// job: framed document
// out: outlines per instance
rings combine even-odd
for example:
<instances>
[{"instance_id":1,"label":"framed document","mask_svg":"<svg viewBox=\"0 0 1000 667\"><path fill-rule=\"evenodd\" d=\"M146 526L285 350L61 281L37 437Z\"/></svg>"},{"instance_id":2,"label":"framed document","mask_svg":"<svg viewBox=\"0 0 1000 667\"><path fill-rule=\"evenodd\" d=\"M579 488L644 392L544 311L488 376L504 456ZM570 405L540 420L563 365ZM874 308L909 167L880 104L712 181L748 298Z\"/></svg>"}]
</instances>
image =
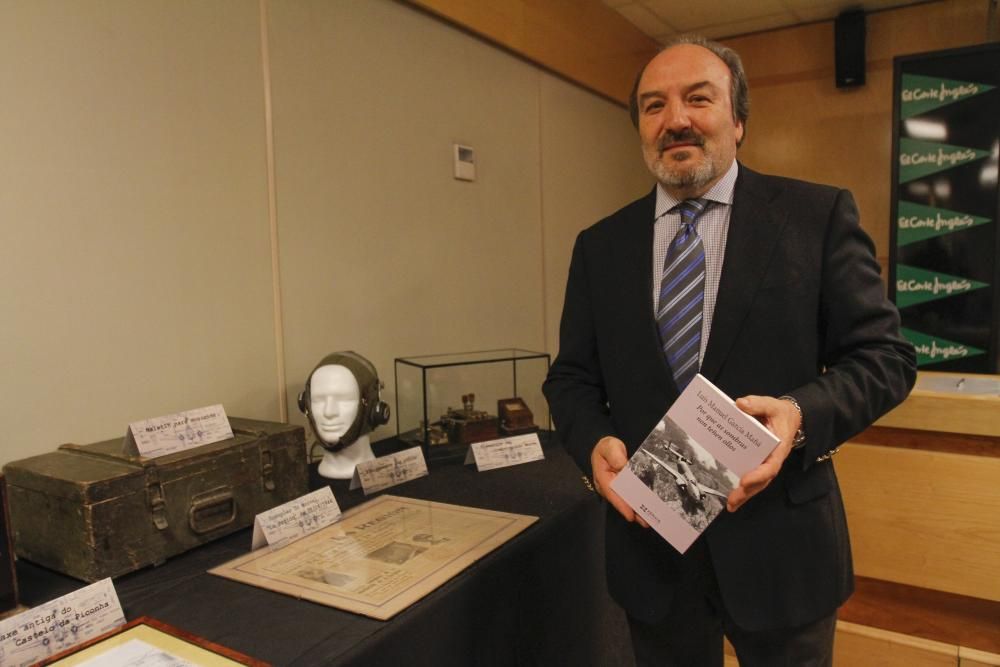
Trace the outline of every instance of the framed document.
<instances>
[{"instance_id":1,"label":"framed document","mask_svg":"<svg viewBox=\"0 0 1000 667\"><path fill-rule=\"evenodd\" d=\"M61 667L135 667L141 665L215 667L248 666L255 667L268 667L269 663L257 660L200 638L152 618L140 617L115 630L76 647L41 661L38 665L57 665Z\"/></svg>"},{"instance_id":2,"label":"framed document","mask_svg":"<svg viewBox=\"0 0 1000 667\"><path fill-rule=\"evenodd\" d=\"M209 571L213 574L385 621L408 607L534 523L538 517L507 513L386 495L382 495L344 514L340 521L276 550L260 549Z\"/></svg>"},{"instance_id":3,"label":"framed document","mask_svg":"<svg viewBox=\"0 0 1000 667\"><path fill-rule=\"evenodd\" d=\"M0 523L3 527L0 531L0 614L16 608L18 604L18 596L15 563L7 499L6 479L0 475Z\"/></svg>"}]
</instances>

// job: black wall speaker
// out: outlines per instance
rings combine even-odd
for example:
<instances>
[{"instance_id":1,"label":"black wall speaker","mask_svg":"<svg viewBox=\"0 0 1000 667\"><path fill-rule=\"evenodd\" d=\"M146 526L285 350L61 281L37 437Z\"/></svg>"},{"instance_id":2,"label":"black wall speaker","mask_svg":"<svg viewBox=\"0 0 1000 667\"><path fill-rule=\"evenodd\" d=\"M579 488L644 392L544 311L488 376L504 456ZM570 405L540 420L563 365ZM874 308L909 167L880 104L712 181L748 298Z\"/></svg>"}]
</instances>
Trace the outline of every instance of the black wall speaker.
<instances>
[{"instance_id":1,"label":"black wall speaker","mask_svg":"<svg viewBox=\"0 0 1000 667\"><path fill-rule=\"evenodd\" d=\"M865 14L863 10L852 10L843 12L835 19L835 65L836 87L841 88L858 86L865 84L865 51L866 31Z\"/></svg>"}]
</instances>

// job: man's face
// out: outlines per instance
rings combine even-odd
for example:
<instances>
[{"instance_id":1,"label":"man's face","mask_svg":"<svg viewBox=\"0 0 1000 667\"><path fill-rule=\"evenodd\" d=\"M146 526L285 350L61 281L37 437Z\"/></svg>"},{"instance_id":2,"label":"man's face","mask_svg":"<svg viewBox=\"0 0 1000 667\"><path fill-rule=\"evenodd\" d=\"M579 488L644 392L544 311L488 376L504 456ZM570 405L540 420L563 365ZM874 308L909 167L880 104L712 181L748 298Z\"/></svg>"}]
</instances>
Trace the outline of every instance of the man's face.
<instances>
[{"instance_id":1,"label":"man's face","mask_svg":"<svg viewBox=\"0 0 1000 667\"><path fill-rule=\"evenodd\" d=\"M646 67L641 77L637 91L639 131L644 159L649 169L668 192L679 199L701 196L727 171L735 157L738 143L744 133L743 123L734 120L731 97L731 75L725 63L710 51L700 46L685 44L672 47L656 56Z\"/></svg>"},{"instance_id":2,"label":"man's face","mask_svg":"<svg viewBox=\"0 0 1000 667\"><path fill-rule=\"evenodd\" d=\"M358 382L350 370L340 365L327 365L319 368L313 373L310 383L310 406L312 419L318 438L329 444L337 444L353 423L358 413L360 398Z\"/></svg>"}]
</instances>

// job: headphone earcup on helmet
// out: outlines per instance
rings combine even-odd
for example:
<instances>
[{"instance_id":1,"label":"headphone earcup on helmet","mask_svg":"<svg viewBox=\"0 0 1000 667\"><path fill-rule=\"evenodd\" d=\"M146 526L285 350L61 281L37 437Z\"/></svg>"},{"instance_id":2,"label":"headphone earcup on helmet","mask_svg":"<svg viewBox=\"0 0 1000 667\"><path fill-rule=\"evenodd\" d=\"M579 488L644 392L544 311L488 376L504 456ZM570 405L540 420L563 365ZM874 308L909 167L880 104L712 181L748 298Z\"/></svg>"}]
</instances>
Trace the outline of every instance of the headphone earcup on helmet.
<instances>
[{"instance_id":1,"label":"headphone earcup on helmet","mask_svg":"<svg viewBox=\"0 0 1000 667\"><path fill-rule=\"evenodd\" d=\"M298 394L297 400L297 404L299 409L301 413L305 414L309 414L309 399L306 391L303 391Z\"/></svg>"},{"instance_id":2,"label":"headphone earcup on helmet","mask_svg":"<svg viewBox=\"0 0 1000 667\"><path fill-rule=\"evenodd\" d=\"M373 428L386 424L389 422L391 412L388 404L378 399L374 404L370 415L369 422Z\"/></svg>"}]
</instances>

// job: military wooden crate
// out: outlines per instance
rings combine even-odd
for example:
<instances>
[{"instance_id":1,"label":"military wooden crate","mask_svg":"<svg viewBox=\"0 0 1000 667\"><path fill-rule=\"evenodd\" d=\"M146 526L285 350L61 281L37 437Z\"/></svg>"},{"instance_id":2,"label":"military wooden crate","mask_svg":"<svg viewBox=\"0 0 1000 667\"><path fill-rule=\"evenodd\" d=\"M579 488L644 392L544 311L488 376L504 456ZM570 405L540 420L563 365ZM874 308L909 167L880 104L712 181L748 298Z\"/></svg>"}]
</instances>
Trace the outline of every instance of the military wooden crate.
<instances>
[{"instance_id":1,"label":"military wooden crate","mask_svg":"<svg viewBox=\"0 0 1000 667\"><path fill-rule=\"evenodd\" d=\"M308 489L308 469L303 427L241 418L230 418L234 438L151 459L123 453L124 439L111 440L87 445L63 444L54 452L15 461L4 466L15 545L17 556L88 582L121 575L149 565L161 564L168 558L253 524L256 514L304 494Z\"/></svg>"}]
</instances>

